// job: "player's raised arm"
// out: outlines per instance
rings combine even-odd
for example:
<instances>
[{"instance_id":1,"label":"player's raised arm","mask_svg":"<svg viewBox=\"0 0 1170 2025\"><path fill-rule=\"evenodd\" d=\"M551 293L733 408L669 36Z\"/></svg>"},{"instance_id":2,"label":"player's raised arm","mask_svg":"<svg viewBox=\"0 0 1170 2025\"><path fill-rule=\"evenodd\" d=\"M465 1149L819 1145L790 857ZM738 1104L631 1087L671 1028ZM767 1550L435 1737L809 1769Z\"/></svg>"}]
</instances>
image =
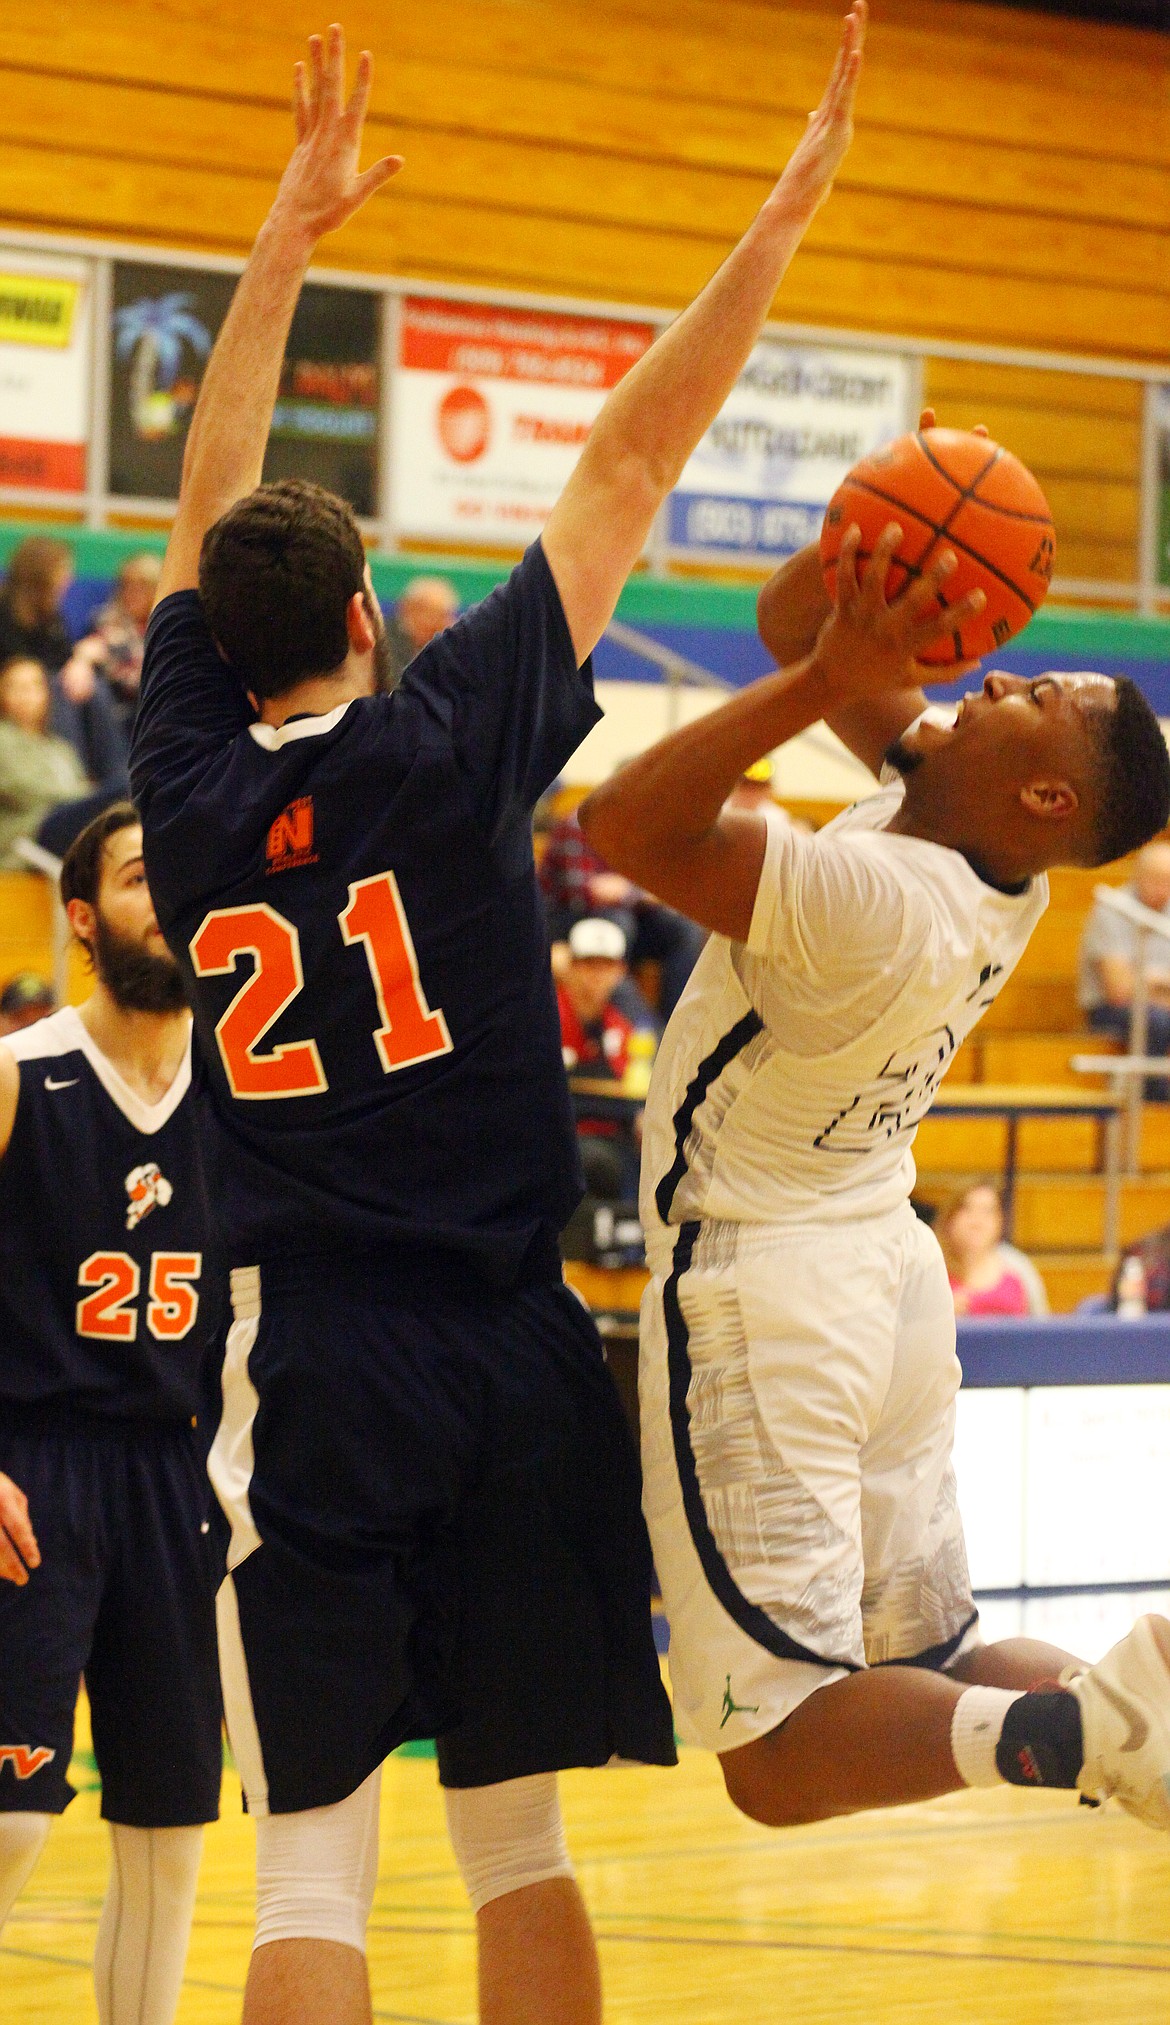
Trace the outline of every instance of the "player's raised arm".
<instances>
[{"instance_id":1,"label":"player's raised arm","mask_svg":"<svg viewBox=\"0 0 1170 2025\"><path fill-rule=\"evenodd\" d=\"M658 508L677 481L690 454L718 414L748 358L782 278L815 213L828 194L852 136L852 117L866 23L866 0L852 0L829 84L778 184L733 252L702 292L615 388L593 427L581 457L546 526L541 540L560 593L576 651L582 662L604 632L626 578L639 557Z\"/></svg>"},{"instance_id":2,"label":"player's raised arm","mask_svg":"<svg viewBox=\"0 0 1170 2025\"><path fill-rule=\"evenodd\" d=\"M883 587L903 530L893 523L879 538L860 586L855 571L861 530L849 528L840 549L837 602L809 655L796 665L757 682L716 710L662 740L593 791L579 811L584 833L609 865L714 932L743 941L749 930L766 845L763 818L724 810L727 797L747 766L814 723L869 700L918 691L924 674L916 656L984 605L984 594L977 590L947 612L928 613L936 593L956 564L949 550L890 605ZM968 663L947 672L957 677L968 671Z\"/></svg>"},{"instance_id":3,"label":"player's raised arm","mask_svg":"<svg viewBox=\"0 0 1170 2025\"><path fill-rule=\"evenodd\" d=\"M368 51L361 53L353 93L345 98L345 50L342 29L334 23L324 38L310 37L308 64L297 63L294 80L296 144L238 287L204 375L185 450L179 503L157 596L196 586L200 548L206 531L228 508L259 485L289 328L310 259L320 238L343 225L403 164L399 156L384 157L362 173L359 168L363 125L370 92L372 60Z\"/></svg>"},{"instance_id":4,"label":"player's raised arm","mask_svg":"<svg viewBox=\"0 0 1170 2025\"><path fill-rule=\"evenodd\" d=\"M818 545L811 544L786 561L763 585L757 601L757 622L761 640L781 668L789 667L811 654L832 607L821 564ZM853 698L825 712L825 722L855 756L876 775L890 746L920 714L928 699L920 688L906 688Z\"/></svg>"}]
</instances>

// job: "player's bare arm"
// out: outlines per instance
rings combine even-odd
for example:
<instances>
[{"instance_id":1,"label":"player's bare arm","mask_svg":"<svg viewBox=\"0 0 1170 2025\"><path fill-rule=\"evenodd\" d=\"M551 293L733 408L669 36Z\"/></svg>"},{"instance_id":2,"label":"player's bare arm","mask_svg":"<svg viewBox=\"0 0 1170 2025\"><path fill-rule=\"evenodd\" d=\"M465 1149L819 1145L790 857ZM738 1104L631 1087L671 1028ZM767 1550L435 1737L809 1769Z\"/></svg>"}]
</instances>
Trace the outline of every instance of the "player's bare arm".
<instances>
[{"instance_id":1,"label":"player's bare arm","mask_svg":"<svg viewBox=\"0 0 1170 2025\"><path fill-rule=\"evenodd\" d=\"M0 1159L6 1152L11 1138L15 1120L20 1087L19 1070L16 1060L9 1048L0 1043Z\"/></svg>"},{"instance_id":2,"label":"player's bare arm","mask_svg":"<svg viewBox=\"0 0 1170 2025\"><path fill-rule=\"evenodd\" d=\"M817 544L811 544L786 561L764 584L756 604L759 635L779 667L784 668L809 655L833 606L825 582ZM876 775L889 748L925 708L927 700L923 691L905 690L849 702L824 720L847 748ZM934 408L924 408L919 417L918 430L932 429L937 422ZM986 435L986 427L976 424L972 433Z\"/></svg>"},{"instance_id":3,"label":"player's bare arm","mask_svg":"<svg viewBox=\"0 0 1170 2025\"><path fill-rule=\"evenodd\" d=\"M754 684L712 713L666 737L595 790L583 804L579 815L586 836L609 864L707 928L742 941L749 931L766 842L765 820L758 815L723 810L731 788L750 764L814 724L877 697L894 699L920 690L924 673L917 657L957 621L982 609L983 593L975 592L945 614L929 614L929 606L956 562L950 551L890 604L884 595L885 577L903 531L894 523L882 533L861 583L855 567L861 532L852 526L841 545L837 602L809 654L791 667Z\"/></svg>"},{"instance_id":4,"label":"player's bare arm","mask_svg":"<svg viewBox=\"0 0 1170 2025\"><path fill-rule=\"evenodd\" d=\"M852 137L852 118L866 24L866 0L852 0L829 84L778 184L739 243L705 289L615 388L593 427L581 457L546 526L541 540L560 593L575 648L581 661L594 648L613 612L622 586L641 553L658 508L677 481L692 450L718 414L748 358L784 274L818 208L825 201Z\"/></svg>"},{"instance_id":5,"label":"player's bare arm","mask_svg":"<svg viewBox=\"0 0 1170 2025\"><path fill-rule=\"evenodd\" d=\"M363 127L372 81L372 58L367 51L361 53L352 95L345 97L345 47L342 29L334 23L323 37L310 37L308 63L297 63L294 75L295 146L208 363L186 445L178 509L158 589L158 598L197 585L200 548L206 531L225 511L259 485L289 328L309 263L321 237L341 227L403 165L401 156L385 156L361 173L359 167Z\"/></svg>"},{"instance_id":6,"label":"player's bare arm","mask_svg":"<svg viewBox=\"0 0 1170 2025\"><path fill-rule=\"evenodd\" d=\"M27 1499L22 1491L8 1476L0 1471L0 1577L22 1587L28 1582L30 1570L40 1565L41 1558L34 1531L29 1518Z\"/></svg>"},{"instance_id":7,"label":"player's bare arm","mask_svg":"<svg viewBox=\"0 0 1170 2025\"><path fill-rule=\"evenodd\" d=\"M811 544L781 565L762 587L757 603L757 622L761 640L780 668L790 667L809 656L832 610L817 544ZM887 749L919 715L927 700L922 690L905 689L844 703L824 716L828 726L863 764L877 775Z\"/></svg>"}]
</instances>

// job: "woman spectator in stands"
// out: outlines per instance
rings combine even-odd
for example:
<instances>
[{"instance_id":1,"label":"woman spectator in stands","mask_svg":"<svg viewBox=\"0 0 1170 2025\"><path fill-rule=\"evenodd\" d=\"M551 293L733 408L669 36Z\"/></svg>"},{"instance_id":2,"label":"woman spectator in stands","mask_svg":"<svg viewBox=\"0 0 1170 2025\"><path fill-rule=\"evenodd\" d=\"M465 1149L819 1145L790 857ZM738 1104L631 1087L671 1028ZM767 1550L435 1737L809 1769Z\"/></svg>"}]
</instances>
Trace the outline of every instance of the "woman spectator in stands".
<instances>
[{"instance_id":1,"label":"woman spectator in stands","mask_svg":"<svg viewBox=\"0 0 1170 2025\"><path fill-rule=\"evenodd\" d=\"M77 656L61 607L74 575L71 551L64 542L50 537L29 537L14 548L0 595L0 664L17 657L38 662L51 679L51 731L70 742L89 776L103 788L127 791L128 737L119 723L108 686L87 657Z\"/></svg>"},{"instance_id":2,"label":"woman spectator in stands","mask_svg":"<svg viewBox=\"0 0 1170 2025\"><path fill-rule=\"evenodd\" d=\"M111 597L91 617L89 634L77 645L76 658L89 663L108 685L115 713L127 737L132 731L140 687L146 628L157 591L162 559L152 551L143 551L126 559L119 570Z\"/></svg>"},{"instance_id":3,"label":"woman spectator in stands","mask_svg":"<svg viewBox=\"0 0 1170 2025\"><path fill-rule=\"evenodd\" d=\"M40 661L18 654L0 662L0 869L21 869L23 862L13 849L19 838L34 838L45 818L61 805L87 796L91 785L73 745L50 730L50 686L46 671Z\"/></svg>"},{"instance_id":4,"label":"woman spectator in stands","mask_svg":"<svg viewBox=\"0 0 1170 2025\"><path fill-rule=\"evenodd\" d=\"M933 1226L944 1254L957 1316L1016 1315L1046 1315L1049 1311L1043 1280L1027 1256L1003 1241L1003 1209L999 1191L992 1182L978 1181L943 1204Z\"/></svg>"}]
</instances>

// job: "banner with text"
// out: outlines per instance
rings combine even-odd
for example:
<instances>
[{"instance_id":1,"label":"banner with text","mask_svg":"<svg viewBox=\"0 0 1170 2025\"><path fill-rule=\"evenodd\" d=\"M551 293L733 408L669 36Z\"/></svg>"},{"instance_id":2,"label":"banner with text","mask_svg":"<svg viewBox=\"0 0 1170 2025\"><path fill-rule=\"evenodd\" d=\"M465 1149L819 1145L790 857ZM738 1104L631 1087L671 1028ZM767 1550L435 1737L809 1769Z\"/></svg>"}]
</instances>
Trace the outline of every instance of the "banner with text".
<instances>
[{"instance_id":1,"label":"banner with text","mask_svg":"<svg viewBox=\"0 0 1170 2025\"><path fill-rule=\"evenodd\" d=\"M90 337L89 270L86 264L45 255L26 256L0 247L0 486L80 493L85 489L90 399Z\"/></svg>"},{"instance_id":2,"label":"banner with text","mask_svg":"<svg viewBox=\"0 0 1170 2025\"><path fill-rule=\"evenodd\" d=\"M114 266L112 343L110 349L110 491L117 496L166 500L177 497L187 433L205 366L236 287L231 273L119 260ZM346 497L358 514L372 517L377 511L380 302L373 292L312 283L303 288L291 326L264 467L266 481L295 476L312 480Z\"/></svg>"},{"instance_id":3,"label":"banner with text","mask_svg":"<svg viewBox=\"0 0 1170 2025\"><path fill-rule=\"evenodd\" d=\"M768 559L781 559L818 538L825 505L854 463L911 427L912 374L909 359L895 353L797 346L766 337L758 342L728 401L688 462L669 503L667 538L670 549L683 554Z\"/></svg>"},{"instance_id":4,"label":"banner with text","mask_svg":"<svg viewBox=\"0 0 1170 2025\"><path fill-rule=\"evenodd\" d=\"M501 546L524 546L538 535L570 473L606 395L654 340L655 328L647 323L505 308L434 297L411 296L402 301L397 371L392 382L392 464L395 531L401 536Z\"/></svg>"}]
</instances>

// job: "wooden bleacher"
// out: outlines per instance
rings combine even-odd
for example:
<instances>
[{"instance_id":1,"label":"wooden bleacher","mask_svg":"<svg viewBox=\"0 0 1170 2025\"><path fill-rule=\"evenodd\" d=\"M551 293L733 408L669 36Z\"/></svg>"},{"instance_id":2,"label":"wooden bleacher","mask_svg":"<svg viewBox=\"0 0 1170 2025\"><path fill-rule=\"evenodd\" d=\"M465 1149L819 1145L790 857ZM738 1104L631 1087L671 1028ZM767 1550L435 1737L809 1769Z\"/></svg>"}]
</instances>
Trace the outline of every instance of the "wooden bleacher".
<instances>
[{"instance_id":1,"label":"wooden bleacher","mask_svg":"<svg viewBox=\"0 0 1170 2025\"><path fill-rule=\"evenodd\" d=\"M1085 1086L1068 1064L1087 1044L1074 1001L1077 943L1096 882L1123 883L1130 869L1124 863L1103 874L1067 870L1052 876L1052 905L1019 969L953 1064L947 1082ZM1100 1173L1100 1128L1088 1119L1024 1119L1019 1130L1015 1236L1043 1272L1054 1310L1063 1311L1109 1284L1113 1262L1103 1254L1104 1185ZM928 1118L920 1128L916 1150L921 1198L936 1203L968 1181L1001 1171L1007 1126L999 1119ZM49 893L43 882L30 874L0 874L0 986L19 969L32 968L51 974ZM1170 1107L1146 1106L1139 1172L1122 1183L1121 1241L1128 1242L1170 1219ZM72 996L81 997L86 989L84 968L78 959L72 972ZM793 806L819 823L833 811L818 804ZM1109 1044L1094 1036L1092 1050L1109 1052Z\"/></svg>"}]
</instances>

